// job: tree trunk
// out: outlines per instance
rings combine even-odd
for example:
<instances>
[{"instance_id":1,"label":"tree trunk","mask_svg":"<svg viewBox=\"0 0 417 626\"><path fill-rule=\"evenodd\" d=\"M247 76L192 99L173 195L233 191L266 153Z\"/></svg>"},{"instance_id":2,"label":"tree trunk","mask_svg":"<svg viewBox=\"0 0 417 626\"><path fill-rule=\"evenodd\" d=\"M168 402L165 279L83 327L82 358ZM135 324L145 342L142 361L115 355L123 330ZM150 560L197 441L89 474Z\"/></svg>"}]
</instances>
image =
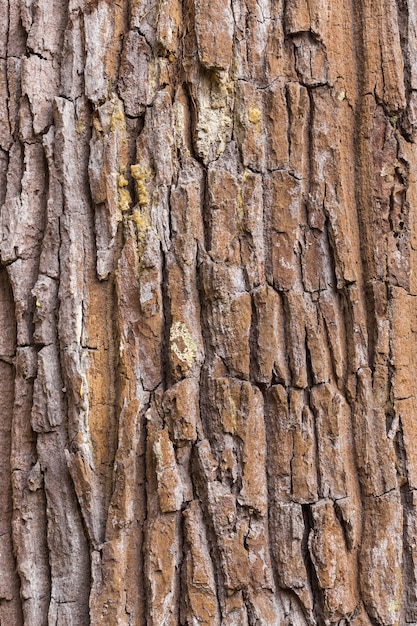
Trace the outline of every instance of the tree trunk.
<instances>
[{"instance_id":1,"label":"tree trunk","mask_svg":"<svg viewBox=\"0 0 417 626\"><path fill-rule=\"evenodd\" d=\"M312 625L393 626L417 623L417 413L416 409L417 181L417 12L414 0L120 0L4 0L0 7L0 203L1 207L0 328L0 626L235 626Z\"/></svg>"}]
</instances>

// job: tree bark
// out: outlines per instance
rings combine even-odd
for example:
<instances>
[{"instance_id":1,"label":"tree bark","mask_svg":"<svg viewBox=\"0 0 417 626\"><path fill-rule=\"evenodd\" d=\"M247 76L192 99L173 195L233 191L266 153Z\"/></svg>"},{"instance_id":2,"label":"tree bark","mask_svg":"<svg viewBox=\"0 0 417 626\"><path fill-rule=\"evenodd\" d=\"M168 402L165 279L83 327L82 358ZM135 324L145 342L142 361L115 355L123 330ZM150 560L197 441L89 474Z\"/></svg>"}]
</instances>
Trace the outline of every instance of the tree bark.
<instances>
[{"instance_id":1,"label":"tree bark","mask_svg":"<svg viewBox=\"0 0 417 626\"><path fill-rule=\"evenodd\" d=\"M390 626L417 624L417 415L416 410L417 180L417 14L414 0L119 0L4 0L0 7L0 207L0 626L256 626L311 626L315 625Z\"/></svg>"}]
</instances>

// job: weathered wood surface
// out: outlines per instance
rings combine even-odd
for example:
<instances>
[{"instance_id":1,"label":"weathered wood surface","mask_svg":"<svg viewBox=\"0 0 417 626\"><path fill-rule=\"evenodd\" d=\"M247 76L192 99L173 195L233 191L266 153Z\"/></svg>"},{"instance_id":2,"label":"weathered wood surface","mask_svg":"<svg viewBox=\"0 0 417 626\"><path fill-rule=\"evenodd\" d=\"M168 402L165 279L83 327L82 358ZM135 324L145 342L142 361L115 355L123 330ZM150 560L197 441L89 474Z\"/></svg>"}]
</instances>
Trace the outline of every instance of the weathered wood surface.
<instances>
[{"instance_id":1,"label":"weathered wood surface","mask_svg":"<svg viewBox=\"0 0 417 626\"><path fill-rule=\"evenodd\" d=\"M417 12L414 0L164 0L4 0L0 6L0 259L0 626L198 626L312 625L393 626L417 623L417 414L416 407L417 183Z\"/></svg>"}]
</instances>

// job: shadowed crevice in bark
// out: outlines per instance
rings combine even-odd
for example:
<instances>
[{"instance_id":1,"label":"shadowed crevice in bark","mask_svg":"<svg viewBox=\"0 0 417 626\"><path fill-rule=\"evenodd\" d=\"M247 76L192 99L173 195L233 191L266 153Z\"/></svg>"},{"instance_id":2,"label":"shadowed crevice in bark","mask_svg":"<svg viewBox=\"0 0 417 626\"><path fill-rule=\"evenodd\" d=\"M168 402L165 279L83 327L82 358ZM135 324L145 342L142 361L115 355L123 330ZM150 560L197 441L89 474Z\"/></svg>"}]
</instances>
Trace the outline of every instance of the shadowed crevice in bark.
<instances>
[{"instance_id":1,"label":"shadowed crevice in bark","mask_svg":"<svg viewBox=\"0 0 417 626\"><path fill-rule=\"evenodd\" d=\"M0 458L0 474L1 478L0 491L0 541L1 547L0 584L0 621L6 623L14 623L19 626L23 623L22 603L20 597L20 582L17 574L15 557L13 547L12 518L13 506L12 491L11 450L12 424L15 388L14 382L15 376L14 362L16 353L16 330L12 289L5 268L0 268L0 325L2 332L0 342L0 403L1 425L0 439L1 443Z\"/></svg>"}]
</instances>

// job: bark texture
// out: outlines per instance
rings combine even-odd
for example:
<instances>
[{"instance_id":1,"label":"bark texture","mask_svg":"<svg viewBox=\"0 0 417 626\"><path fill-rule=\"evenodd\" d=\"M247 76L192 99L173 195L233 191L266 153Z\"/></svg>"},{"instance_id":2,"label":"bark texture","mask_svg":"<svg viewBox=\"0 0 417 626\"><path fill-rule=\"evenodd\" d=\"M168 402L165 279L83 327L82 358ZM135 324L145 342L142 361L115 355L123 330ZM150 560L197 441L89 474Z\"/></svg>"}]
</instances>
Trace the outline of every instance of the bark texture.
<instances>
[{"instance_id":1,"label":"bark texture","mask_svg":"<svg viewBox=\"0 0 417 626\"><path fill-rule=\"evenodd\" d=\"M0 626L282 626L393 626L417 623L417 415L416 410L417 180L417 8L415 0L4 0L0 6L0 417Z\"/></svg>"}]
</instances>

